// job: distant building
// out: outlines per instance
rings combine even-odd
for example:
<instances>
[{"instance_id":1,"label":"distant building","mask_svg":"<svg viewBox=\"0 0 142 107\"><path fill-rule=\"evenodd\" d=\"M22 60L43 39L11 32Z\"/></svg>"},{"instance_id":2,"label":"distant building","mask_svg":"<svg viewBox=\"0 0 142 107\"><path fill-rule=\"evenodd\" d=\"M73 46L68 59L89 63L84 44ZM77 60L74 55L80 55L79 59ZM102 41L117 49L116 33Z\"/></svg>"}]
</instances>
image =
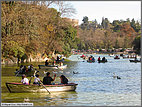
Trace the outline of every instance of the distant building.
<instances>
[{"instance_id":1,"label":"distant building","mask_svg":"<svg viewBox=\"0 0 142 107\"><path fill-rule=\"evenodd\" d=\"M79 24L79 20L77 19L72 19L64 17L63 19L67 20L65 21L71 22L71 24L75 27L77 27Z\"/></svg>"}]
</instances>

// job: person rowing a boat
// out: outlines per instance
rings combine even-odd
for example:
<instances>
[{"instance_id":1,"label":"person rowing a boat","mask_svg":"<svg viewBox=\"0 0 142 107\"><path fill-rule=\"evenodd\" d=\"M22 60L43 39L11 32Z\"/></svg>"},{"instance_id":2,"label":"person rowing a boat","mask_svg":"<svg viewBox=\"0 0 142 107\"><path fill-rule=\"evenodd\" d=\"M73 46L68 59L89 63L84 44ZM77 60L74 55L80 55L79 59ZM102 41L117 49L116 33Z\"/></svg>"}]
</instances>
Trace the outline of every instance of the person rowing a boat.
<instances>
[{"instance_id":1,"label":"person rowing a boat","mask_svg":"<svg viewBox=\"0 0 142 107\"><path fill-rule=\"evenodd\" d=\"M99 55L98 61L102 60L101 59Z\"/></svg>"},{"instance_id":2,"label":"person rowing a boat","mask_svg":"<svg viewBox=\"0 0 142 107\"><path fill-rule=\"evenodd\" d=\"M36 73L35 78L33 84L40 84L41 79L40 81L39 76L38 74L37 74Z\"/></svg>"},{"instance_id":3,"label":"person rowing a boat","mask_svg":"<svg viewBox=\"0 0 142 107\"><path fill-rule=\"evenodd\" d=\"M25 73L24 75L23 73L21 82L24 84L28 85L29 84L29 80L27 79Z\"/></svg>"},{"instance_id":4,"label":"person rowing a boat","mask_svg":"<svg viewBox=\"0 0 142 107\"><path fill-rule=\"evenodd\" d=\"M104 57L103 56L102 61L106 61L106 58Z\"/></svg>"},{"instance_id":5,"label":"person rowing a boat","mask_svg":"<svg viewBox=\"0 0 142 107\"><path fill-rule=\"evenodd\" d=\"M53 80L50 76L50 74L51 73L47 72L45 77L43 79L43 84L46 85L52 85L51 82L55 80L56 75L55 73L54 78Z\"/></svg>"}]
</instances>

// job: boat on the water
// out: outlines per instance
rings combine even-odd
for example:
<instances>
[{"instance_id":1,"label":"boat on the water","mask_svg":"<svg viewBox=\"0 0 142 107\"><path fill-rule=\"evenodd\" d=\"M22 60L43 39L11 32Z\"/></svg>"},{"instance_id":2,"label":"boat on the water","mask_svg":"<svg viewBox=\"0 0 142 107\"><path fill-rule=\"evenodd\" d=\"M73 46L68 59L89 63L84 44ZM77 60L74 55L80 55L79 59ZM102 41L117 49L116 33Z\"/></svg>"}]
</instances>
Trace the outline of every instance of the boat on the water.
<instances>
[{"instance_id":1,"label":"boat on the water","mask_svg":"<svg viewBox=\"0 0 142 107\"><path fill-rule=\"evenodd\" d=\"M67 65L46 65L48 66L44 65L38 65L39 69L63 69L67 68Z\"/></svg>"},{"instance_id":2,"label":"boat on the water","mask_svg":"<svg viewBox=\"0 0 142 107\"><path fill-rule=\"evenodd\" d=\"M67 68L67 65L63 65L56 67L59 69L63 69Z\"/></svg>"},{"instance_id":3,"label":"boat on the water","mask_svg":"<svg viewBox=\"0 0 142 107\"><path fill-rule=\"evenodd\" d=\"M139 60L128 60L131 62L136 62L134 63L141 62L140 60Z\"/></svg>"},{"instance_id":4,"label":"boat on the water","mask_svg":"<svg viewBox=\"0 0 142 107\"><path fill-rule=\"evenodd\" d=\"M58 66L56 65L38 65L39 69L52 69L50 68L54 69L57 69Z\"/></svg>"},{"instance_id":5,"label":"boat on the water","mask_svg":"<svg viewBox=\"0 0 142 107\"><path fill-rule=\"evenodd\" d=\"M112 54L108 56L113 57L114 57L114 54Z\"/></svg>"},{"instance_id":6,"label":"boat on the water","mask_svg":"<svg viewBox=\"0 0 142 107\"><path fill-rule=\"evenodd\" d=\"M96 62L94 61L96 60L87 60L87 62L92 63Z\"/></svg>"},{"instance_id":7,"label":"boat on the water","mask_svg":"<svg viewBox=\"0 0 142 107\"><path fill-rule=\"evenodd\" d=\"M107 62L107 60L103 61L105 60L99 60L98 63L103 63Z\"/></svg>"},{"instance_id":8,"label":"boat on the water","mask_svg":"<svg viewBox=\"0 0 142 107\"><path fill-rule=\"evenodd\" d=\"M28 92L35 93L39 93L37 92L42 93L47 93L47 89L49 92L54 92L69 91L75 91L76 87L78 84L72 83L64 84L58 85L60 84L54 85L43 85L45 86L41 85L31 84L32 85L27 85L20 83L5 83L7 88L8 89L10 93L30 93Z\"/></svg>"},{"instance_id":9,"label":"boat on the water","mask_svg":"<svg viewBox=\"0 0 142 107\"><path fill-rule=\"evenodd\" d=\"M123 55L123 59L129 59L133 58L132 59L136 57L130 57L126 56L128 57L124 56Z\"/></svg>"},{"instance_id":10,"label":"boat on the water","mask_svg":"<svg viewBox=\"0 0 142 107\"><path fill-rule=\"evenodd\" d=\"M115 57L114 59L121 59L119 57L117 58Z\"/></svg>"}]
</instances>

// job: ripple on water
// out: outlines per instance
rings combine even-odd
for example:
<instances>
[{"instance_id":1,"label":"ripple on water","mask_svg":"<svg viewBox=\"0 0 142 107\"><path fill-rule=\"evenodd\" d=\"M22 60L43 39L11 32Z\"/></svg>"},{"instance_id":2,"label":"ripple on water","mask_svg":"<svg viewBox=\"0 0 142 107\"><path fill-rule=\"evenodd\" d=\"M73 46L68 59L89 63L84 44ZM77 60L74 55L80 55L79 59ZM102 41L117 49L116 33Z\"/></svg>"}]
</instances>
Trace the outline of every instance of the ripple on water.
<instances>
[{"instance_id":1,"label":"ripple on water","mask_svg":"<svg viewBox=\"0 0 142 107\"><path fill-rule=\"evenodd\" d=\"M78 84L76 91L77 92L73 92L53 93L49 95L50 94L33 93L29 94L25 93L9 93L11 94L2 93L2 102L23 102L25 101L34 103L34 105L43 106L140 106L141 104L141 64L139 63L131 63L130 64L129 59L126 59L114 60L113 57L108 57L108 55L92 55L96 58L99 56L104 56L108 59L108 63L96 63L98 62L92 63L82 62L81 59L77 60L77 55L72 55L69 59L75 60L71 62L66 63L68 64L68 68L64 70L62 71L64 72L58 72L57 75L56 81L60 83L59 75L63 74L67 76L70 82L74 82ZM2 78L2 84L7 81L7 76L6 78L7 73L12 73L8 75L12 75L13 71L15 70L16 66L13 67L15 68L3 68L2 74L6 75ZM114 74L121 77L121 79L112 78ZM12 77L9 76L10 80L16 81L14 80L16 80L14 76ZM73 70L75 72L80 72L77 74L73 74ZM35 63L34 66L38 66Z\"/></svg>"}]
</instances>

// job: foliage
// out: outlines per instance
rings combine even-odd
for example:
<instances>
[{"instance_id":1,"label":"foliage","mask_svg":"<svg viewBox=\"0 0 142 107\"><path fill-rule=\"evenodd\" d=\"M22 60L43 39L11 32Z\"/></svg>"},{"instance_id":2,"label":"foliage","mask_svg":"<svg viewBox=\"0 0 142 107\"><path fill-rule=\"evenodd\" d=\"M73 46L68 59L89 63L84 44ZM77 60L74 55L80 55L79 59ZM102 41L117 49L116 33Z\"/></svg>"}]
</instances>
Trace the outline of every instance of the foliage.
<instances>
[{"instance_id":1,"label":"foliage","mask_svg":"<svg viewBox=\"0 0 142 107\"><path fill-rule=\"evenodd\" d=\"M141 46L141 35L137 36L134 40L133 43L134 48L137 52L138 53L140 54Z\"/></svg>"},{"instance_id":2,"label":"foliage","mask_svg":"<svg viewBox=\"0 0 142 107\"><path fill-rule=\"evenodd\" d=\"M96 20L95 21L88 21L88 22L86 25L84 22L84 17L83 19L83 23L78 27L80 27L79 31L80 45L77 45L80 47L80 51L82 49L87 49L85 50L92 49L93 51L94 47L96 49L105 49L107 50L115 48L132 48L133 44L133 42L136 36L141 34L140 27L141 29L141 26L139 22L133 19L130 21L129 17L126 21L124 20L114 20L111 24L108 19L103 17L102 20L101 24L98 24ZM85 46L83 47L80 46L83 44L85 44ZM88 18L87 15L86 17ZM135 47L134 49L136 49Z\"/></svg>"},{"instance_id":3,"label":"foliage","mask_svg":"<svg viewBox=\"0 0 142 107\"><path fill-rule=\"evenodd\" d=\"M46 6L46 2L42 1L41 2L37 1L23 1L11 2L3 1L2 4L2 16L1 20L2 24L2 56L7 58L13 56L17 58L22 58L20 59L24 60L24 58L28 58L32 55L36 55L39 53L49 55L55 52L57 53L70 54L72 48L77 48L77 41L76 37L77 33L76 28L73 27L69 22L64 20L61 16L61 13L57 11L57 10L53 8L49 8L49 6L53 3L58 3L60 2L48 1ZM60 5L60 8L64 9L66 14L67 14L69 10L71 13L71 6L67 8L66 8L65 4L63 7ZM64 4L62 3L64 2L61 3L59 4Z\"/></svg>"}]
</instances>

